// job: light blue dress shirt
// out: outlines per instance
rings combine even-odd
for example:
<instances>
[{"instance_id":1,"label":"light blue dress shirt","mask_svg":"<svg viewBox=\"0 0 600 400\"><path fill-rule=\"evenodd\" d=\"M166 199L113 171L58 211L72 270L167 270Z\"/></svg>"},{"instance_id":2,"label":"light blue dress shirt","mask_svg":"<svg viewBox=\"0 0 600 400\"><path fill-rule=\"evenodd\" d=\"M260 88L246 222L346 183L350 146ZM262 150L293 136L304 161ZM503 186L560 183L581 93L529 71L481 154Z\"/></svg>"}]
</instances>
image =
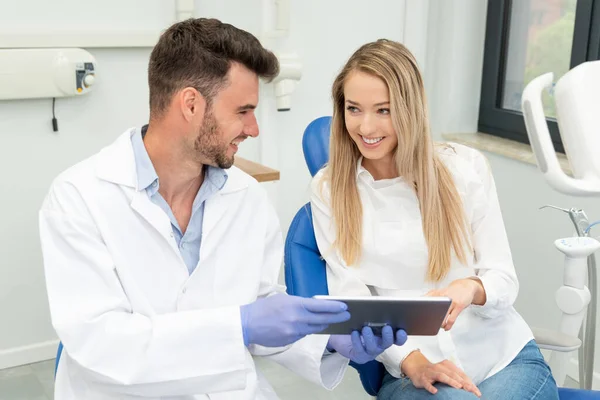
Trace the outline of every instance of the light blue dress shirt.
<instances>
[{"instance_id":1,"label":"light blue dress shirt","mask_svg":"<svg viewBox=\"0 0 600 400\"><path fill-rule=\"evenodd\" d=\"M190 274L194 271L199 261L205 203L207 199L224 187L228 177L226 171L217 167L205 166L205 175L204 180L194 200L191 217L185 233L182 232L176 219L169 205L159 193L159 179L144 144L143 139L148 127L146 124L141 130L137 129L131 138L136 166L138 189L145 190L151 201L158 206L166 213L170 220L174 236L182 257Z\"/></svg>"}]
</instances>

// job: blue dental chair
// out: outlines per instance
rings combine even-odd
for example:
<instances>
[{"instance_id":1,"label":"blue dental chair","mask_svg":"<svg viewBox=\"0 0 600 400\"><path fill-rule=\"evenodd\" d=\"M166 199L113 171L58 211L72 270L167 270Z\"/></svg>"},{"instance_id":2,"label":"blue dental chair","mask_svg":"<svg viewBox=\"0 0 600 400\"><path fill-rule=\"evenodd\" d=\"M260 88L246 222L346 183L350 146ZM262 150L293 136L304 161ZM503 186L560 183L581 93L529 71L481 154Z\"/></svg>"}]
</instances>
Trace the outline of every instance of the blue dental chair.
<instances>
[{"instance_id":1,"label":"blue dental chair","mask_svg":"<svg viewBox=\"0 0 600 400\"><path fill-rule=\"evenodd\" d=\"M285 253L284 257L285 271L285 279L288 294L306 297L311 297L318 294L323 295L328 294L326 271L326 263L321 257L316 241L314 233L310 203L306 203L296 214L288 231L285 243ZM309 124L304 133L302 143L305 160L312 177L325 165L329 158L329 142L331 117L320 117ZM361 382L366 392L372 396L376 396L381 386L385 371L384 365L375 360L361 365L350 362L350 365L358 371ZM600 400L600 392L565 388L559 388L559 394L560 400Z\"/></svg>"}]
</instances>

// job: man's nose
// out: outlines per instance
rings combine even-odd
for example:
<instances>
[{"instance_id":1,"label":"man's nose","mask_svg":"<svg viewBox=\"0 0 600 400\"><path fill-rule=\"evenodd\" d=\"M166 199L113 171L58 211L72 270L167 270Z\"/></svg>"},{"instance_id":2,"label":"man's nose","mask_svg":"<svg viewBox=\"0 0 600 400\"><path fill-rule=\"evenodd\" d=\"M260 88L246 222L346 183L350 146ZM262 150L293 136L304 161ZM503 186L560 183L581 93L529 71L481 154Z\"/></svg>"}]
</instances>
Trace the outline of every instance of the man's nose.
<instances>
[{"instance_id":1,"label":"man's nose","mask_svg":"<svg viewBox=\"0 0 600 400\"><path fill-rule=\"evenodd\" d=\"M259 129L257 121L255 116L253 114L250 119L249 123L244 126L243 134L255 138L259 135Z\"/></svg>"}]
</instances>

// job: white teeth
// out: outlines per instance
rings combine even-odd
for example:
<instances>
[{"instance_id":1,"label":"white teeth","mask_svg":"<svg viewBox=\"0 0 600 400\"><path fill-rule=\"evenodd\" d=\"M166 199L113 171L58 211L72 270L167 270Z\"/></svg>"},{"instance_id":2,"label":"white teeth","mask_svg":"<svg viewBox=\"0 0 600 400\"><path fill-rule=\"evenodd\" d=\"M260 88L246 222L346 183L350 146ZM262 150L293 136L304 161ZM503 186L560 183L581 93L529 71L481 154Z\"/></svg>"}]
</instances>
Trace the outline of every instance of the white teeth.
<instances>
[{"instance_id":1,"label":"white teeth","mask_svg":"<svg viewBox=\"0 0 600 400\"><path fill-rule=\"evenodd\" d=\"M377 138L375 138L369 139L361 136L362 140L366 143L369 144L373 144L377 143L383 139L383 137Z\"/></svg>"}]
</instances>

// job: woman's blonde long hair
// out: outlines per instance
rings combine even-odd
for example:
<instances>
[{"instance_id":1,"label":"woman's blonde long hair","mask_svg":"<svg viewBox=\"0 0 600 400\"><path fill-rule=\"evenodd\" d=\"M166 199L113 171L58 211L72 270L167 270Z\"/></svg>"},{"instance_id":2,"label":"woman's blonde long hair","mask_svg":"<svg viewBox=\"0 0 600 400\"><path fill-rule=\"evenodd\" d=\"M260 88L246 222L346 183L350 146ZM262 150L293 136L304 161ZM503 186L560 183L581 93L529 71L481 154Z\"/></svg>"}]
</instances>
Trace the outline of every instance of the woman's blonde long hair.
<instances>
[{"instance_id":1,"label":"woman's blonde long hair","mask_svg":"<svg viewBox=\"0 0 600 400\"><path fill-rule=\"evenodd\" d=\"M360 259L362 242L362 208L357 186L356 167L361 154L348 132L345 123L344 83L352 71L361 71L380 78L386 83L389 90L391 118L398 140L395 156L398 174L408 182L413 182L420 206L424 233L429 252L427 280L436 282L442 280L450 269L452 250L463 264L470 249L469 230L467 226L462 202L450 173L437 155L430 135L424 86L415 58L406 47L399 43L382 39L362 46L350 58L333 83L332 93L334 106L330 144L330 160L326 179L330 186L332 213L337 235L334 246L341 254L347 265L353 265Z\"/></svg>"}]
</instances>

